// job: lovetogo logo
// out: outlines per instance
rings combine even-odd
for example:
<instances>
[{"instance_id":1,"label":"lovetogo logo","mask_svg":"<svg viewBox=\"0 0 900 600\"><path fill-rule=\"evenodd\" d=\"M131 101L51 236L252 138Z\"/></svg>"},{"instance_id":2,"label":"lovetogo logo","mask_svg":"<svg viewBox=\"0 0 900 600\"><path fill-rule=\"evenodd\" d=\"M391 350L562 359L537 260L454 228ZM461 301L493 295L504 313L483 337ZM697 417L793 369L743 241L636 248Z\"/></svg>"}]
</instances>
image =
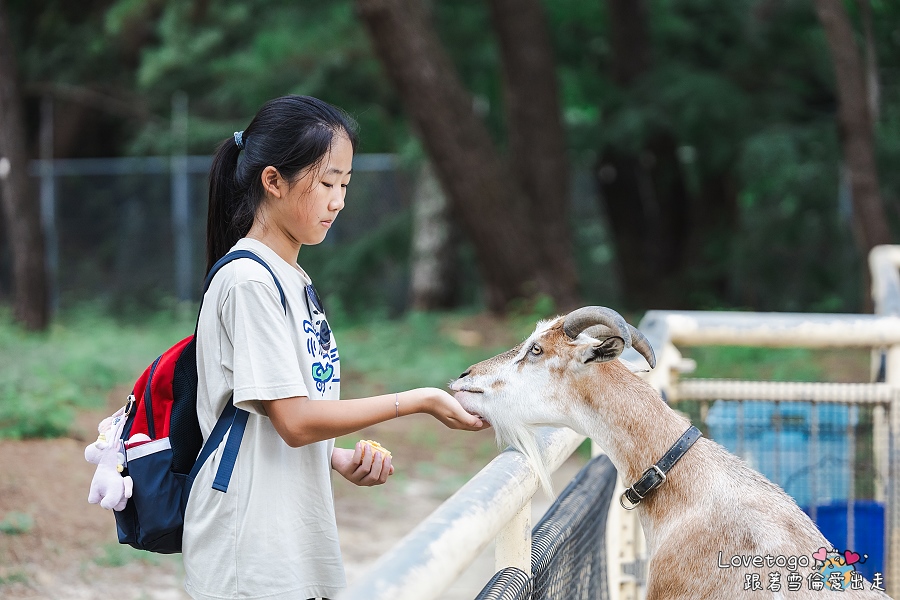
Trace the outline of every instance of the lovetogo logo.
<instances>
[{"instance_id":1,"label":"lovetogo logo","mask_svg":"<svg viewBox=\"0 0 900 600\"><path fill-rule=\"evenodd\" d=\"M865 590L865 581L861 573L856 570L855 564L864 564L868 556L857 553L851 550L845 550L842 554L836 549L827 550L824 546L811 555L816 562L813 573L810 574L810 583L816 585L810 589L829 589L833 591L856 590ZM884 591L882 573L875 573L870 589Z\"/></svg>"},{"instance_id":2,"label":"lovetogo logo","mask_svg":"<svg viewBox=\"0 0 900 600\"><path fill-rule=\"evenodd\" d=\"M885 591L882 573L874 573L871 583L866 581L855 565L864 564L869 556L846 549L842 554L839 550L821 547L810 555L793 556L751 555L733 555L727 561L720 550L717 567L724 569L761 569L765 568L774 569L767 574L766 586L759 572L745 572L743 590L781 592L783 587L787 591L799 591L805 583L808 589L814 591L876 590ZM800 573L800 569L810 569L805 577ZM787 574L778 569L785 569Z\"/></svg>"}]
</instances>

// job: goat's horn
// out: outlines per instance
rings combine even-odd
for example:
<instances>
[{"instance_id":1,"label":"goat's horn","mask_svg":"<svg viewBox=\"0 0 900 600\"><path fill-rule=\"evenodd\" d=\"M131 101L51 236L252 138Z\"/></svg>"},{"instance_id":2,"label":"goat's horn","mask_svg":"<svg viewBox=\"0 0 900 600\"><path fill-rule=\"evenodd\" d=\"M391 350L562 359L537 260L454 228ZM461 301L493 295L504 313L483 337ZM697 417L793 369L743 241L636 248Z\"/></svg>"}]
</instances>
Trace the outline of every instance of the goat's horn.
<instances>
[{"instance_id":1,"label":"goat's horn","mask_svg":"<svg viewBox=\"0 0 900 600\"><path fill-rule=\"evenodd\" d=\"M625 341L626 347L631 345L631 334L627 323L622 316L615 311L605 307L594 306L590 307L584 307L571 312L566 316L563 326L564 331L570 338L574 339L587 328L596 325L603 325L611 329L611 334L621 337Z\"/></svg>"},{"instance_id":2,"label":"goat's horn","mask_svg":"<svg viewBox=\"0 0 900 600\"><path fill-rule=\"evenodd\" d=\"M594 325L585 329L582 333L586 336L601 340L617 335L612 329L605 325Z\"/></svg>"},{"instance_id":3,"label":"goat's horn","mask_svg":"<svg viewBox=\"0 0 900 600\"><path fill-rule=\"evenodd\" d=\"M632 338L632 347L640 353L647 361L651 369L656 367L656 359L654 351L648 339L636 328L630 325L628 325Z\"/></svg>"}]
</instances>

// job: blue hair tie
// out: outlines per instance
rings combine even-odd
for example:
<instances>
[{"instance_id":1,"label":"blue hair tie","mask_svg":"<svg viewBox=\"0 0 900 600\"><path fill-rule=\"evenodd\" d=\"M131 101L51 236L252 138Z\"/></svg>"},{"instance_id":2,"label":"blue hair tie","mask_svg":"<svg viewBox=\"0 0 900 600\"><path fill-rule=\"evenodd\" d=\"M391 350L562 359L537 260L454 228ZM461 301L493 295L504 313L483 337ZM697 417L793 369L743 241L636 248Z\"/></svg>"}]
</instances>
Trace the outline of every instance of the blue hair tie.
<instances>
[{"instance_id":1,"label":"blue hair tie","mask_svg":"<svg viewBox=\"0 0 900 600\"><path fill-rule=\"evenodd\" d=\"M234 134L234 139L235 143L239 149L244 149L243 131L235 131Z\"/></svg>"}]
</instances>

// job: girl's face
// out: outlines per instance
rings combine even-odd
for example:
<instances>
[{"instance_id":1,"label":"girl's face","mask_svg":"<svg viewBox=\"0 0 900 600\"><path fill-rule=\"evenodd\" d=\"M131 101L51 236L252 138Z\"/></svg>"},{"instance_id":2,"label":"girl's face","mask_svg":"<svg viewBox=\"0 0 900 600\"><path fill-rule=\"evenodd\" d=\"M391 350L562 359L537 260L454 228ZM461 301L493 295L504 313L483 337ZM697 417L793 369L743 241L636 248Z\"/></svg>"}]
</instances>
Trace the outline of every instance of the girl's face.
<instances>
[{"instance_id":1,"label":"girl's face","mask_svg":"<svg viewBox=\"0 0 900 600\"><path fill-rule=\"evenodd\" d=\"M276 201L276 211L280 227L288 237L302 245L314 245L322 242L337 216L344 206L344 200L351 175L353 152L352 146L346 135L335 133L330 151L323 159L319 167L308 171L292 183L288 184L279 178L278 190L282 192L282 197Z\"/></svg>"}]
</instances>

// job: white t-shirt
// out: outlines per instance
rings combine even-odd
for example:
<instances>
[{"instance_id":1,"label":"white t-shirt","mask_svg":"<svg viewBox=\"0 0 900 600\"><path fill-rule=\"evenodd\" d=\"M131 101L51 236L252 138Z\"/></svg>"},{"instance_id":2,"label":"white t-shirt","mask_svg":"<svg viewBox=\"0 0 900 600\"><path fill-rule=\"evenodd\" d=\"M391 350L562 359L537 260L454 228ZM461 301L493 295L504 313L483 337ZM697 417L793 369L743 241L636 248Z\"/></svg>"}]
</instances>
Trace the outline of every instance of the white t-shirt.
<instances>
[{"instance_id":1,"label":"white t-shirt","mask_svg":"<svg viewBox=\"0 0 900 600\"><path fill-rule=\"evenodd\" d=\"M227 494L211 489L225 441L203 466L194 482L186 510L183 549L187 593L199 599L245 598L290 599L334 596L346 585L335 520L331 473L332 439L293 449L285 443L261 409L262 401L298 396L319 400L339 399L340 364L337 349L324 315L307 298L308 276L297 265L287 263L261 242L244 238L232 248L250 250L262 258L275 272L286 296L287 314L283 309L277 287L267 269L250 259L237 259L219 270L204 298L197 334L198 390L197 409L202 433L206 440L233 392L235 406L250 413Z\"/></svg>"}]
</instances>

